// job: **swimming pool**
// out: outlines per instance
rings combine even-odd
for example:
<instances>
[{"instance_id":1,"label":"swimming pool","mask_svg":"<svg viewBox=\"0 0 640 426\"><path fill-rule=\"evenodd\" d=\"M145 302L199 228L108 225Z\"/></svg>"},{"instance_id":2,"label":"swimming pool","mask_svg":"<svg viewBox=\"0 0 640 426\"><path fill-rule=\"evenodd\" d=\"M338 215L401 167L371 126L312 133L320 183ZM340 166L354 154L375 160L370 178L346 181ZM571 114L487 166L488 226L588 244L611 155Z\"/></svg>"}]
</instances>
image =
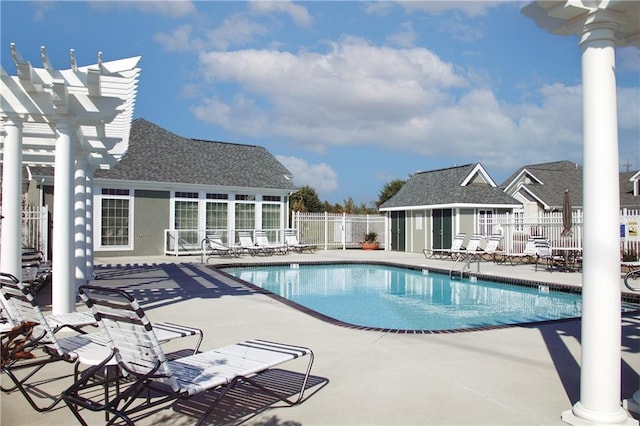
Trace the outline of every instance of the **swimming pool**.
<instances>
[{"instance_id":1,"label":"swimming pool","mask_svg":"<svg viewBox=\"0 0 640 426\"><path fill-rule=\"evenodd\" d=\"M553 291L546 286L526 287L467 278L461 279L450 279L449 275L378 264L358 264L300 265L294 264L282 266L255 266L222 269L231 275L262 288L339 322L366 328L402 330L423 330L438 331L483 328L577 317L581 314L581 296L577 294Z\"/></svg>"}]
</instances>

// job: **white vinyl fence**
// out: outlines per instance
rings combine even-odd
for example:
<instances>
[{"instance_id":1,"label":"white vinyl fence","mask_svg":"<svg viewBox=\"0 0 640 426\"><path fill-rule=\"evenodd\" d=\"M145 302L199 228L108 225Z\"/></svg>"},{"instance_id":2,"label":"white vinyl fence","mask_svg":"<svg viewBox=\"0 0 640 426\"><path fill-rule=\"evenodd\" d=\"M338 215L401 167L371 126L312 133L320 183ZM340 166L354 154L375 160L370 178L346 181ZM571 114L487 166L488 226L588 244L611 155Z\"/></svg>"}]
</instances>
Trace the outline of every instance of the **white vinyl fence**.
<instances>
[{"instance_id":1,"label":"white vinyl fence","mask_svg":"<svg viewBox=\"0 0 640 426\"><path fill-rule=\"evenodd\" d=\"M48 251L49 247L48 236L48 206L28 206L23 208L22 213L22 248L32 248L41 251L44 255L45 259L50 259Z\"/></svg>"},{"instance_id":2,"label":"white vinyl fence","mask_svg":"<svg viewBox=\"0 0 640 426\"><path fill-rule=\"evenodd\" d=\"M298 238L301 243L315 244L322 249L337 249L358 248L366 233L374 232L378 235L377 239L381 248L386 247L387 221L385 215L356 215L341 213L321 213L293 212L292 219L292 227L298 231Z\"/></svg>"}]
</instances>

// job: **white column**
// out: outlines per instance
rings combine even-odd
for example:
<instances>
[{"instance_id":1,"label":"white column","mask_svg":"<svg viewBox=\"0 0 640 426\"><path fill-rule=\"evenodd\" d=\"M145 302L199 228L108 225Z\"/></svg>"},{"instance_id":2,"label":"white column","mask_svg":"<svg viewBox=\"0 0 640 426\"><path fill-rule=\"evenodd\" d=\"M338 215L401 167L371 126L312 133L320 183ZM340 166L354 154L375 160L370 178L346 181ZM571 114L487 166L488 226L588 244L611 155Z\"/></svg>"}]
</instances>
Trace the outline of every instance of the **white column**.
<instances>
[{"instance_id":1,"label":"white column","mask_svg":"<svg viewBox=\"0 0 640 426\"><path fill-rule=\"evenodd\" d=\"M581 41L582 52L584 157L583 182L584 217L582 315L580 399L570 411L563 412L562 419L571 424L637 424L621 406L621 304L619 246L619 184L617 118L614 37L615 24L606 11L599 11L590 14L585 23Z\"/></svg>"},{"instance_id":2,"label":"white column","mask_svg":"<svg viewBox=\"0 0 640 426\"><path fill-rule=\"evenodd\" d=\"M0 271L9 273L21 280L21 269L22 223L21 219L22 211L21 201L22 173L22 121L16 117L3 117L4 136L3 141L2 203L2 214L5 218L0 222L2 227L0 250Z\"/></svg>"},{"instance_id":3,"label":"white column","mask_svg":"<svg viewBox=\"0 0 640 426\"><path fill-rule=\"evenodd\" d=\"M87 160L86 155L82 152L78 152L75 163L74 184L74 250L75 280L75 289L87 283L86 262L86 190Z\"/></svg>"},{"instance_id":4,"label":"white column","mask_svg":"<svg viewBox=\"0 0 640 426\"><path fill-rule=\"evenodd\" d=\"M86 255L85 257L86 261L86 274L88 280L94 279L94 250L93 245L94 237L93 233L94 229L93 224L94 217L93 213L94 205L93 201L94 181L94 172L93 168L90 168L87 173L85 190L86 190L85 196L86 206Z\"/></svg>"},{"instance_id":5,"label":"white column","mask_svg":"<svg viewBox=\"0 0 640 426\"><path fill-rule=\"evenodd\" d=\"M74 200L75 124L62 120L56 122L56 131L57 137L55 151L55 163L53 213L53 251L52 264L53 268L52 287L52 308L54 314L70 313L74 311L76 290L75 286L74 261L74 216L73 212Z\"/></svg>"}]
</instances>

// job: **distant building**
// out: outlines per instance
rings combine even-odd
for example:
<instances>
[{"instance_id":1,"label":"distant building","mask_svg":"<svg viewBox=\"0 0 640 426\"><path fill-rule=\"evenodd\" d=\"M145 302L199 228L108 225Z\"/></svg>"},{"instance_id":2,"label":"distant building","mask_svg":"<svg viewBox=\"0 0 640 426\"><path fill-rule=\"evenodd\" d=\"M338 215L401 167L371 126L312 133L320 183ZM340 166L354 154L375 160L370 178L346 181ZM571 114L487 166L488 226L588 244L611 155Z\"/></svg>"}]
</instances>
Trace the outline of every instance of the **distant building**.
<instances>
[{"instance_id":1,"label":"distant building","mask_svg":"<svg viewBox=\"0 0 640 426\"><path fill-rule=\"evenodd\" d=\"M381 205L380 210L390 216L391 232L391 249L399 251L420 252L424 249L434 249L449 248L454 235L463 231L469 236L474 233L491 234L494 230L486 228L492 226L491 216L508 212L522 207L521 203L500 189L481 164L477 163L467 165L417 173L411 176L398 193Z\"/></svg>"},{"instance_id":2,"label":"distant building","mask_svg":"<svg viewBox=\"0 0 640 426\"><path fill-rule=\"evenodd\" d=\"M567 160L561 161L528 165L522 167L507 179L501 186L504 191L521 202L523 206L523 212L525 216L534 216L541 212L548 211L557 211L562 209L564 191L569 190L572 210L583 210L583 170L581 166ZM620 209L640 209L640 172L622 172L620 176Z\"/></svg>"},{"instance_id":3,"label":"distant building","mask_svg":"<svg viewBox=\"0 0 640 426\"><path fill-rule=\"evenodd\" d=\"M257 146L185 138L174 134L144 119L137 119L132 122L128 151L111 170L95 170L93 190L93 239L95 256L158 255L170 251L196 249L206 233L220 233L225 240L233 241L237 230L270 229L274 239L282 237L281 232L288 224L289 195L296 190L290 172L263 147ZM31 181L30 199L42 205L53 205L53 168L31 167L28 174Z\"/></svg>"}]
</instances>

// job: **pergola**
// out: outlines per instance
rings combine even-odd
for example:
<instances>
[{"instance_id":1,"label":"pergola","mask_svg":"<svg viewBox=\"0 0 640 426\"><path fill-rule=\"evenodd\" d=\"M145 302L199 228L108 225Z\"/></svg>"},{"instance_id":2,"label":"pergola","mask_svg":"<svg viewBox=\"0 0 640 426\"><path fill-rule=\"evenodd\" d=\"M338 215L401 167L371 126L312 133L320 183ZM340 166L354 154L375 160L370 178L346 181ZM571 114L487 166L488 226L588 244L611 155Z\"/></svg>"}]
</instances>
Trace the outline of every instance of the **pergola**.
<instances>
[{"instance_id":1,"label":"pergola","mask_svg":"<svg viewBox=\"0 0 640 426\"><path fill-rule=\"evenodd\" d=\"M621 402L621 300L619 244L619 170L615 62L615 46L640 46L640 2L622 0L574 0L556 1L540 0L523 7L522 12L535 21L537 25L553 34L579 36L582 51L583 105L583 177L584 219L582 304L581 365L580 400L571 409L562 413L562 419L569 424L638 424L623 408ZM640 412L640 390L631 401L625 401L631 411Z\"/></svg>"},{"instance_id":2,"label":"pergola","mask_svg":"<svg viewBox=\"0 0 640 426\"><path fill-rule=\"evenodd\" d=\"M48 57L44 46L40 48L42 68L37 68L21 57L15 45L11 44L11 53L18 74L12 77L1 68L0 105L0 132L3 141L1 151L3 165L2 188L2 229L0 249L0 270L21 277L21 190L23 165L54 167L53 237L54 251L53 257L52 302L54 314L74 311L77 287L93 276L92 225L93 174L97 168L111 168L126 153L137 90L140 56L103 63L100 51L96 64L81 67L77 65L74 50L70 50L70 69L56 70Z\"/></svg>"}]
</instances>

